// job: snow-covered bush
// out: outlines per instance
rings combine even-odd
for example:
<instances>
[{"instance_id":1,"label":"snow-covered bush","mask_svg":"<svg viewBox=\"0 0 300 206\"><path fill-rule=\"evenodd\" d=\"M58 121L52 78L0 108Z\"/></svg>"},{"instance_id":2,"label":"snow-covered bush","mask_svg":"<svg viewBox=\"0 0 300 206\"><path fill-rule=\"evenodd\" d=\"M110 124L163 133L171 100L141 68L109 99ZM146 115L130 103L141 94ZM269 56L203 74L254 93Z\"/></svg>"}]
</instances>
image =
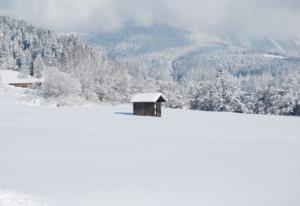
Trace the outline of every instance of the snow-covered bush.
<instances>
[{"instance_id":1,"label":"snow-covered bush","mask_svg":"<svg viewBox=\"0 0 300 206\"><path fill-rule=\"evenodd\" d=\"M71 75L60 71L56 68L53 68L53 67L46 70L43 75L44 77L44 81L41 86L40 91L43 97L47 99L56 98L56 99L67 98L75 98L80 96L81 94L81 87L80 82L76 79L71 77Z\"/></svg>"}]
</instances>

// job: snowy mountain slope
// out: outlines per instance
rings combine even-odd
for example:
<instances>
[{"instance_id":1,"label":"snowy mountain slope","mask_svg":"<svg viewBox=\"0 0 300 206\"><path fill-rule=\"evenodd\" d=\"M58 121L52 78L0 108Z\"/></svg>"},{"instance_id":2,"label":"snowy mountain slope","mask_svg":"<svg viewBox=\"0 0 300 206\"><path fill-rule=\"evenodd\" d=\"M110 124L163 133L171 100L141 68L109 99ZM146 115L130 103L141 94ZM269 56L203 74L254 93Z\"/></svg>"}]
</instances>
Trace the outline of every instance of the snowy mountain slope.
<instances>
[{"instance_id":1,"label":"snowy mountain slope","mask_svg":"<svg viewBox=\"0 0 300 206\"><path fill-rule=\"evenodd\" d=\"M290 69L300 71L300 58L295 58L287 57L284 55L276 55L269 53L264 53L258 50L250 49L247 47L238 47L223 43L217 43L203 46L189 52L183 55L178 58L173 60L173 69L175 78L180 80L182 77L186 77L189 70L196 70L200 71L205 69L216 70L222 69L227 71L236 76L259 76L265 73L272 73L274 76Z\"/></svg>"},{"instance_id":2,"label":"snowy mountain slope","mask_svg":"<svg viewBox=\"0 0 300 206\"><path fill-rule=\"evenodd\" d=\"M98 205L115 206L151 206L155 205L174 206L188 205L225 206L239 206L243 205L256 206L280 206L284 205L295 206L300 204L300 159L299 118L249 115L165 109L163 107L163 118L139 117L129 115L132 106L103 106L64 108L54 108L24 105L16 102L21 100L19 96L14 96L15 91L0 95L0 186L0 206L23 206L30 202L34 205L63 206L94 206ZM16 192L3 193L3 189Z\"/></svg>"},{"instance_id":3,"label":"snowy mountain slope","mask_svg":"<svg viewBox=\"0 0 300 206\"><path fill-rule=\"evenodd\" d=\"M271 70L277 73L285 70L288 68L299 70L300 66L300 61L296 58L284 58L290 55L298 57L297 52L300 48L296 38L287 40L267 39L255 39L244 41L239 40L237 37L227 37L221 36L219 37L201 33L197 35L196 31L192 32L186 31L163 25L154 25L148 28L139 26L127 25L121 30L109 33L95 33L81 36L85 41L107 53L110 58L133 59L142 65L146 63L148 67L157 67L163 69L168 69L172 72L175 79L180 79L186 75L187 70L194 69L201 71L209 67L212 71L219 68L215 68L221 65L226 70L235 75L258 75ZM272 54L281 55L283 59L269 58L265 55L274 55Z\"/></svg>"},{"instance_id":4,"label":"snowy mountain slope","mask_svg":"<svg viewBox=\"0 0 300 206\"><path fill-rule=\"evenodd\" d=\"M80 35L82 39L90 45L98 48L101 52L89 48L74 35L60 34L44 29L35 27L23 21L19 21L8 17L0 17L0 44L1 48L0 57L0 68L16 70L35 76L40 77L43 70L48 67L56 67L68 73L73 72L74 67L87 67L86 58L91 60L87 63L98 62L93 65L88 65L88 67L99 67L99 64L103 64L103 59L102 52L112 59L122 59L122 61L133 61L141 67L152 68L166 70L171 73L176 79L180 79L182 75L185 75L186 70L195 69L200 71L208 67L215 69L216 65L220 65L230 72L237 75L260 74L264 71L271 70L277 72L283 71L287 68L298 69L300 64L298 58L271 59L263 55L270 55L267 51L278 52L278 48L283 51L281 56L286 57L289 53L284 51L293 46L295 51L299 48L299 41L295 38L289 40L265 39L261 39L245 41L233 40L235 38L219 38L211 35L194 32L190 32L164 25L153 25L149 28L128 24L121 30L115 32L105 33ZM269 49L271 43L277 50Z\"/></svg>"},{"instance_id":5,"label":"snowy mountain slope","mask_svg":"<svg viewBox=\"0 0 300 206\"><path fill-rule=\"evenodd\" d=\"M266 52L283 54L288 56L299 57L300 55L300 38L298 37L293 37L284 39L282 38L275 38L271 37L267 38L253 38L240 40L238 37L230 37L226 36L228 37L223 37L224 40L236 46L246 46L253 49Z\"/></svg>"},{"instance_id":6,"label":"snowy mountain slope","mask_svg":"<svg viewBox=\"0 0 300 206\"><path fill-rule=\"evenodd\" d=\"M154 25L148 28L134 25L132 24L127 24L123 29L114 32L104 33L95 33L82 35L82 39L89 43L91 46L95 46L99 48L103 51L106 51L108 56L111 58L124 57L138 56L156 52L160 52L165 50L185 47L191 45L193 42L189 37L187 32L182 30L167 26L163 25Z\"/></svg>"},{"instance_id":7,"label":"snowy mountain slope","mask_svg":"<svg viewBox=\"0 0 300 206\"><path fill-rule=\"evenodd\" d=\"M192 44L200 46L206 43L225 43L237 47L245 47L264 53L279 53L287 56L300 57L300 41L299 37L283 38L276 38L272 37L266 38L242 38L238 36L238 34L233 35L211 34L205 33L198 30L194 30L188 31L162 24L158 25L155 24L149 27L138 26L130 23L125 25L123 29L112 32L103 32L86 34L82 34L81 37L84 41L88 42L90 45L95 46L108 53L110 57L123 57L143 55L143 54L163 51L172 48L183 48Z\"/></svg>"}]
</instances>

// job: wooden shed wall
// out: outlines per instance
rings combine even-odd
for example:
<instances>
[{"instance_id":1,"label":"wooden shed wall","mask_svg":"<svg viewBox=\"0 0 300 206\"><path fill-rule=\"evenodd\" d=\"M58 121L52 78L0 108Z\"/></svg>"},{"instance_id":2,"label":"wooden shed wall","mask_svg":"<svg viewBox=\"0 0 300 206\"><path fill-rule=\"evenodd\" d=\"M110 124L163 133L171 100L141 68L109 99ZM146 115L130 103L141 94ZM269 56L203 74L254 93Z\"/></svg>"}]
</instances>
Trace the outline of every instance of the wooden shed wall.
<instances>
[{"instance_id":1,"label":"wooden shed wall","mask_svg":"<svg viewBox=\"0 0 300 206\"><path fill-rule=\"evenodd\" d=\"M34 83L10 83L9 85L16 87L25 88L32 88L34 85Z\"/></svg>"},{"instance_id":2,"label":"wooden shed wall","mask_svg":"<svg viewBox=\"0 0 300 206\"><path fill-rule=\"evenodd\" d=\"M9 83L9 85L16 87L25 88L29 88L40 87L42 83L40 82L36 82L34 83Z\"/></svg>"},{"instance_id":3,"label":"wooden shed wall","mask_svg":"<svg viewBox=\"0 0 300 206\"><path fill-rule=\"evenodd\" d=\"M133 105L134 115L153 116L156 116L155 105L155 103L134 103Z\"/></svg>"},{"instance_id":4,"label":"wooden shed wall","mask_svg":"<svg viewBox=\"0 0 300 206\"><path fill-rule=\"evenodd\" d=\"M161 102L157 102L156 105L156 116L161 117L162 116L161 113Z\"/></svg>"}]
</instances>

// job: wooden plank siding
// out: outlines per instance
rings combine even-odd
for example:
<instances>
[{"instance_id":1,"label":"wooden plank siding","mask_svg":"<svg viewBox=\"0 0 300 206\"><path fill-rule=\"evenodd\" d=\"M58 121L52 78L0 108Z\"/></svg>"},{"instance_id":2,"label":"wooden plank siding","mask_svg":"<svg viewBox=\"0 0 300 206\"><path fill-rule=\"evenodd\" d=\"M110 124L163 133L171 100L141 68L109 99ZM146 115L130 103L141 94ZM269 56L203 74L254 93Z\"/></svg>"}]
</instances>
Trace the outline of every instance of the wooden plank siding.
<instances>
[{"instance_id":1,"label":"wooden plank siding","mask_svg":"<svg viewBox=\"0 0 300 206\"><path fill-rule=\"evenodd\" d=\"M161 102L158 102L154 103L133 103L133 107L134 115L147 116L154 116L161 117Z\"/></svg>"},{"instance_id":2,"label":"wooden plank siding","mask_svg":"<svg viewBox=\"0 0 300 206\"><path fill-rule=\"evenodd\" d=\"M133 105L134 115L151 116L155 116L155 103L134 103Z\"/></svg>"},{"instance_id":3,"label":"wooden plank siding","mask_svg":"<svg viewBox=\"0 0 300 206\"><path fill-rule=\"evenodd\" d=\"M22 88L29 88L30 89L36 87L34 86L39 86L37 87L41 86L41 83L37 82L38 83L9 83L10 87L11 86Z\"/></svg>"},{"instance_id":4,"label":"wooden plank siding","mask_svg":"<svg viewBox=\"0 0 300 206\"><path fill-rule=\"evenodd\" d=\"M157 117L161 117L162 116L161 113L161 102L157 102L156 105L156 115Z\"/></svg>"}]
</instances>

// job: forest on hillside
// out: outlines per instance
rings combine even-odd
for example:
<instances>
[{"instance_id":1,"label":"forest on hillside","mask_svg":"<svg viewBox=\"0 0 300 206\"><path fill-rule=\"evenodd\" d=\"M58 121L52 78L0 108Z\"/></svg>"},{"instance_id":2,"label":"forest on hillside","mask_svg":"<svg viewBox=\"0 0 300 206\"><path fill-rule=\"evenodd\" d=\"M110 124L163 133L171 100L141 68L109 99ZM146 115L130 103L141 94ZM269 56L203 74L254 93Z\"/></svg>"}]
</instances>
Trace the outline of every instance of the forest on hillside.
<instances>
[{"instance_id":1,"label":"forest on hillside","mask_svg":"<svg viewBox=\"0 0 300 206\"><path fill-rule=\"evenodd\" d=\"M114 47L123 48L120 57L116 51L112 59L110 56L111 52L91 46L74 34L60 34L41 28L36 27L25 22L6 17L0 17L0 69L20 71L24 76L29 75L46 80L35 93L47 102L56 102L60 105L67 105L78 100L87 101L98 103L103 102L114 103L128 103L132 95L139 92L162 92L168 97L169 101L166 106L174 108L187 108L196 110L285 115L293 115L300 116L300 59L277 54L268 54L264 52L242 47L238 47L222 42L213 42L208 44L196 45L188 41L181 40L182 44L166 43L163 48L157 48L152 45L149 53L147 49L139 50L134 50L133 54L123 55L128 45L132 48L137 48L141 42L141 37L137 41L131 40ZM177 36L173 34L172 42L176 42ZM151 44L157 41L149 40ZM142 42L145 48L146 42Z\"/></svg>"}]
</instances>

